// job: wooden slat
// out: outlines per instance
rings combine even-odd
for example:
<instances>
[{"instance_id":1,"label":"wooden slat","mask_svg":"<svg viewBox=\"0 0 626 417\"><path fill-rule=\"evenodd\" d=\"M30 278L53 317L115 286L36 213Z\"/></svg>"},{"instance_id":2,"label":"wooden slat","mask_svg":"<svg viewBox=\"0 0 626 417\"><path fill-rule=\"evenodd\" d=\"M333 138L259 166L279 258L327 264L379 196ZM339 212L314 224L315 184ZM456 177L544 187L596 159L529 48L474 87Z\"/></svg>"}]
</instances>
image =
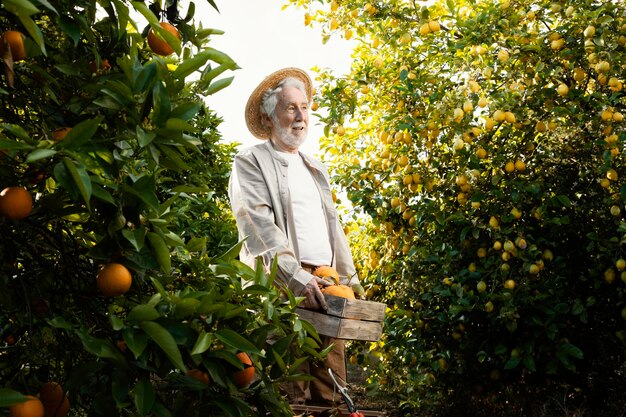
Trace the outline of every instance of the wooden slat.
<instances>
[{"instance_id":1,"label":"wooden slat","mask_svg":"<svg viewBox=\"0 0 626 417\"><path fill-rule=\"evenodd\" d=\"M328 308L326 311L327 314L339 317L371 321L383 321L385 316L386 304L382 303L364 300L350 299L329 295L325 295Z\"/></svg>"},{"instance_id":2,"label":"wooden slat","mask_svg":"<svg viewBox=\"0 0 626 417\"><path fill-rule=\"evenodd\" d=\"M310 415L316 415L317 413L321 413L325 411L332 410L337 411L341 417L346 417L350 414L345 405L336 408L306 405L292 404L290 406L293 412L306 417ZM363 410L359 409L360 412L364 414L365 417L382 417L386 416L386 413L382 411L370 410Z\"/></svg>"},{"instance_id":3,"label":"wooden slat","mask_svg":"<svg viewBox=\"0 0 626 417\"><path fill-rule=\"evenodd\" d=\"M382 323L378 322L341 318L321 313L300 308L295 309L300 318L310 322L315 328L319 334L340 339L372 341L378 341L382 334Z\"/></svg>"}]
</instances>

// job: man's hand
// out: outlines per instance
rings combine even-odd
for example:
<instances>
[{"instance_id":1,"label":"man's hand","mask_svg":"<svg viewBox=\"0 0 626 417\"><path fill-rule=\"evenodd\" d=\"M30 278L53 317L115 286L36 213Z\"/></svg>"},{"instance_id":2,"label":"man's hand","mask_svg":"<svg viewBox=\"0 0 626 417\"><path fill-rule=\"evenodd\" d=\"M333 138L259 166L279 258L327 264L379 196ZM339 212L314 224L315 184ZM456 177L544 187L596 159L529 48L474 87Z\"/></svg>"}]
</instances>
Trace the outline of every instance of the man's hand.
<instances>
[{"instance_id":1,"label":"man's hand","mask_svg":"<svg viewBox=\"0 0 626 417\"><path fill-rule=\"evenodd\" d=\"M320 285L321 287L333 285L322 278L317 277L313 276L311 280L307 284L301 294L305 299L301 304L301 306L310 309L315 310L322 309L326 310L327 308L326 302L324 297L320 289Z\"/></svg>"}]
</instances>

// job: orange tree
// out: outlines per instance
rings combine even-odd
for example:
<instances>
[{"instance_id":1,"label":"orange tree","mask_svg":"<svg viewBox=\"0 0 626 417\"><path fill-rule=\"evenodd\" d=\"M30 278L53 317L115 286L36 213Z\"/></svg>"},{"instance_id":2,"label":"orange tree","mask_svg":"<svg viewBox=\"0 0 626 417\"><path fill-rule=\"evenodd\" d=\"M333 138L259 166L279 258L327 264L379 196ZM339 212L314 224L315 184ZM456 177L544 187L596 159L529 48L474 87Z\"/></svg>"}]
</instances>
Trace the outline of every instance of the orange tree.
<instances>
[{"instance_id":1,"label":"orange tree","mask_svg":"<svg viewBox=\"0 0 626 417\"><path fill-rule=\"evenodd\" d=\"M626 302L626 266L624 248L626 184L624 180L625 106L623 88L626 71L626 7L619 1L569 0L431 1L290 1L304 11L304 24L321 26L324 37L339 36L356 42L350 73L343 75L320 69L318 97L327 127L322 147L335 179L353 206L351 235L369 296L389 304L384 337L379 343L358 347L357 360L370 369L371 388L397 394L398 403L409 410L430 408L457 414L529 413L533 404L548 408L576 406L612 413L623 405Z\"/></svg>"},{"instance_id":2,"label":"orange tree","mask_svg":"<svg viewBox=\"0 0 626 417\"><path fill-rule=\"evenodd\" d=\"M166 415L291 415L286 402L278 393L278 381L297 377L297 365L305 358L318 355L313 331L294 316L295 299L284 300L272 283L274 271L253 270L237 262L237 236L228 207L226 189L234 147L220 143L218 115L204 104L203 97L228 86L232 78L222 74L238 68L229 56L208 46L210 39L221 31L194 25L194 3L185 11L174 1L167 4L119 1L6 1L1 4L0 24L3 34L0 49L0 188L16 187L0 194L0 415L8 415L8 407L35 395L48 408L50 389L39 392L46 382L60 383L61 392L69 401L69 415ZM172 23L163 31L161 19ZM270 347L265 344L269 336L275 341Z\"/></svg>"}]
</instances>

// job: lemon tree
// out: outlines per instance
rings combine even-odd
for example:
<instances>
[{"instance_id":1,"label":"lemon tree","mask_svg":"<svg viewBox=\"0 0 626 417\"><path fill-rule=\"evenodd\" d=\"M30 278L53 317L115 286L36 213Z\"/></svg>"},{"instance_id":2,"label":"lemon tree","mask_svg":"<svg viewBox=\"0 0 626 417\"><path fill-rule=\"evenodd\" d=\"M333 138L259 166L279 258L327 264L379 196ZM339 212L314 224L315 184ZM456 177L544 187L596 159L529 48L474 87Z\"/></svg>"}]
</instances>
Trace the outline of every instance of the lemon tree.
<instances>
[{"instance_id":1,"label":"lemon tree","mask_svg":"<svg viewBox=\"0 0 626 417\"><path fill-rule=\"evenodd\" d=\"M533 406L559 407L552 394L568 392L567 404L612 412L612 404L624 402L615 386L624 386L623 367L626 332L622 313L625 305L624 216L626 189L624 181L624 82L626 59L626 10L622 2L583 0L539 1L313 1L290 1L305 12L305 24L321 27L324 39L335 36L356 41L351 68L345 75L318 67L319 90L315 99L327 128L321 146L336 182L353 207L349 213L350 235L369 297L386 302L389 308L382 341L357 348L357 361L370 369L371 390L396 394L398 403L408 410L435 408L491 416L494 412L529 413Z\"/></svg>"},{"instance_id":2,"label":"lemon tree","mask_svg":"<svg viewBox=\"0 0 626 417\"><path fill-rule=\"evenodd\" d=\"M19 187L28 206L16 208L3 199L0 233L0 415L9 415L8 407L38 395L40 388L52 380L61 385L70 405L70 415L108 416L293 415L278 391L279 382L298 377L297 365L310 356L318 356L314 330L295 316L296 299L284 300L273 284L274 272L248 268L237 260L237 235L225 192L235 145L220 144L219 115L204 104L204 97L229 86L236 64L228 55L209 46L211 39L222 32L195 21L193 2L182 8L177 1L147 3L115 0L41 1L3 1L0 11L1 42L0 61L0 188ZM172 50L153 52L145 36L156 32ZM251 384L237 384L240 373L255 375ZM107 265L107 282L96 281L102 266ZM178 36L162 29L161 20L169 22ZM238 357L250 357L254 373ZM275 343L265 345L270 334ZM252 284L243 288L242 279Z\"/></svg>"}]
</instances>

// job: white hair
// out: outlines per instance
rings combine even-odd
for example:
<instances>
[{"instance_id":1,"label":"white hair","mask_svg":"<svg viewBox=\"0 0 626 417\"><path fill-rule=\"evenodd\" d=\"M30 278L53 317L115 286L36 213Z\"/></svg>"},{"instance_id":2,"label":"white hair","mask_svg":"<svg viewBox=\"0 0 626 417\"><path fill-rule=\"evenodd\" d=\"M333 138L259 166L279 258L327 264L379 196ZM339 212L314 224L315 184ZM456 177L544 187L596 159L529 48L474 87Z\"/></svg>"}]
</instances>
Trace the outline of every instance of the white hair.
<instances>
[{"instance_id":1,"label":"white hair","mask_svg":"<svg viewBox=\"0 0 626 417\"><path fill-rule=\"evenodd\" d=\"M278 83L278 84L275 88L266 90L263 95L260 106L260 113L268 116L273 119L275 114L275 111L278 100L278 94L286 87L294 87L301 91L304 95L308 102L309 99L307 95L306 87L303 81L296 77L286 77Z\"/></svg>"}]
</instances>

